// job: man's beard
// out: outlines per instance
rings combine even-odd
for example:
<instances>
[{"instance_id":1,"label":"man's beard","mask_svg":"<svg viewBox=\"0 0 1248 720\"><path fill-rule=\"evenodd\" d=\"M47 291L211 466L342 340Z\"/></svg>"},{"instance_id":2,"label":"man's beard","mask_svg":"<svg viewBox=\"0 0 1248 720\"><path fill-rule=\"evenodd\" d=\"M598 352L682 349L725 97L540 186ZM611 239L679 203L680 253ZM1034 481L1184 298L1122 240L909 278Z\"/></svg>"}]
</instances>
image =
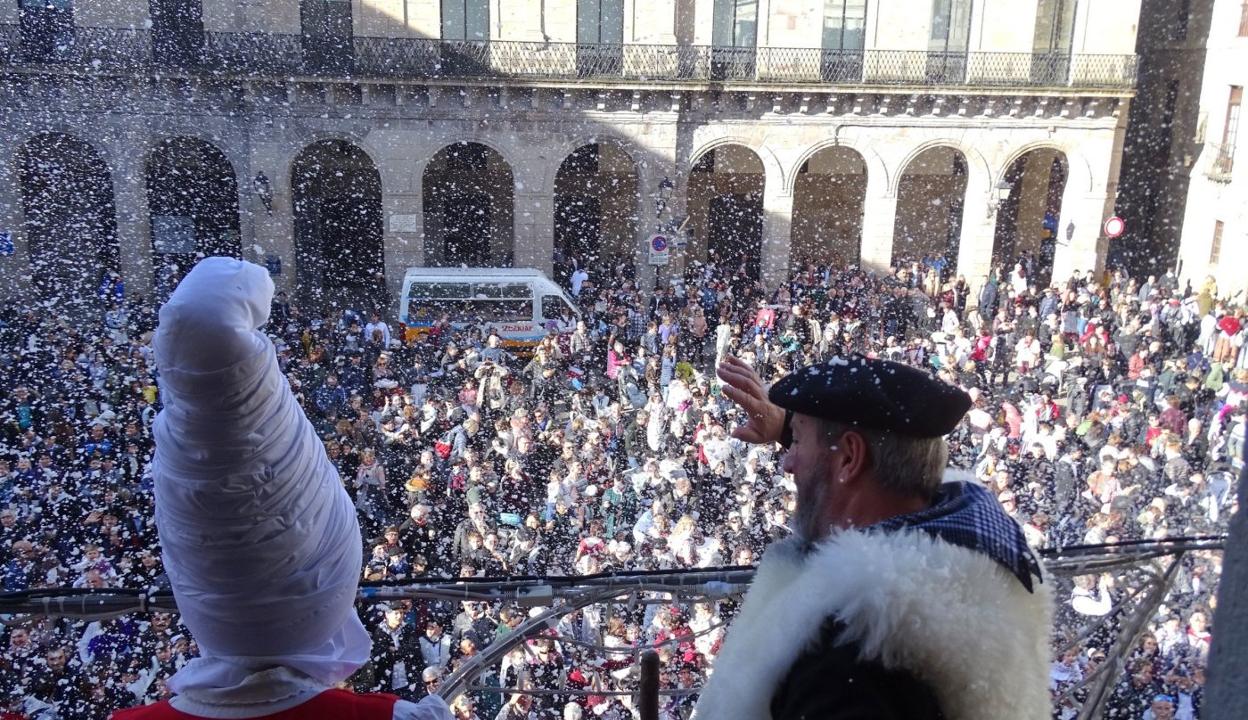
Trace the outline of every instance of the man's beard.
<instances>
[{"instance_id":1,"label":"man's beard","mask_svg":"<svg viewBox=\"0 0 1248 720\"><path fill-rule=\"evenodd\" d=\"M797 501L794 513L790 523L793 534L803 545L811 545L827 535L827 521L821 516L831 490L829 481L825 477L806 481L798 485ZM802 492L803 487L807 488L807 492Z\"/></svg>"}]
</instances>

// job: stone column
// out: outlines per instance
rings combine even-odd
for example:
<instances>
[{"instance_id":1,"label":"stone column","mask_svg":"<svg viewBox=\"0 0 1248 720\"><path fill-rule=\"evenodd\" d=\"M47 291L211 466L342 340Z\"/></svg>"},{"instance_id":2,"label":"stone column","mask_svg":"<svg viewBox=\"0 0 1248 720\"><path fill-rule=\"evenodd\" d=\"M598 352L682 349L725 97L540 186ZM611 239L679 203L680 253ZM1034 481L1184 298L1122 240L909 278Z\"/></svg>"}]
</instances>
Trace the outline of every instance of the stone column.
<instances>
[{"instance_id":1,"label":"stone column","mask_svg":"<svg viewBox=\"0 0 1248 720\"><path fill-rule=\"evenodd\" d=\"M992 194L991 179L986 173L972 173L968 181L964 201L963 214L956 273L965 276L972 289L972 297L976 297L979 287L983 285L991 268L997 213L991 204L996 201Z\"/></svg>"},{"instance_id":2,"label":"stone column","mask_svg":"<svg viewBox=\"0 0 1248 720\"><path fill-rule=\"evenodd\" d=\"M402 152L402 145L378 152L377 166L381 177L383 229L383 251L386 282L395 304L387 310L391 317L397 317L399 297L407 268L424 265L424 244L422 194L423 182L423 166Z\"/></svg>"},{"instance_id":3,"label":"stone column","mask_svg":"<svg viewBox=\"0 0 1248 720\"><path fill-rule=\"evenodd\" d=\"M553 272L553 225L554 219L553 198L541 193L526 192L515 194L514 213L514 243L513 266L518 267L536 268L550 276ZM522 184L523 187L542 187L538 182Z\"/></svg>"},{"instance_id":4,"label":"stone column","mask_svg":"<svg viewBox=\"0 0 1248 720\"><path fill-rule=\"evenodd\" d=\"M869 173L864 202L860 256L860 265L865 269L881 274L886 274L890 271L897 204L897 197L889 188L887 178L880 172Z\"/></svg>"},{"instance_id":5,"label":"stone column","mask_svg":"<svg viewBox=\"0 0 1248 720\"><path fill-rule=\"evenodd\" d=\"M250 164L247 174L249 189L253 180L261 171L268 178L273 194L271 214L252 190L248 202L253 211L255 241L251 250L258 255L257 259L262 265L270 255L280 261L280 274L274 277L275 285L289 294L293 300L296 280L296 261L294 240L293 203L290 173L290 164L296 151L282 143L273 141L258 141L251 147Z\"/></svg>"},{"instance_id":6,"label":"stone column","mask_svg":"<svg viewBox=\"0 0 1248 720\"><path fill-rule=\"evenodd\" d=\"M396 305L388 309L391 317L397 317L399 295L406 270L410 267L424 266L423 215L421 209L421 198L419 194L384 192L382 208L385 227L383 248L386 281Z\"/></svg>"},{"instance_id":7,"label":"stone column","mask_svg":"<svg viewBox=\"0 0 1248 720\"><path fill-rule=\"evenodd\" d=\"M1104 265L1107 242L1103 235L1102 226L1106 210L1107 197L1103 192L1081 192L1073 187L1074 183L1068 183L1062 202L1062 209L1057 231L1058 243L1054 259L1053 280L1057 283L1064 283L1077 269L1084 275L1091 270L1100 270ZM1068 225L1074 225L1073 235L1067 240Z\"/></svg>"},{"instance_id":8,"label":"stone column","mask_svg":"<svg viewBox=\"0 0 1248 720\"><path fill-rule=\"evenodd\" d=\"M662 214L662 218L656 219L654 199L658 196L660 183L663 177L672 177L664 174L671 167L653 167L647 164L646 171L639 174L638 181L638 202L636 211L638 219L634 240L633 257L636 279L639 287L648 292L654 289L660 269L649 264L648 240L657 230L659 223L669 223L675 218L683 215L684 201L682 196L678 202L677 196L681 194L674 190L667 209ZM674 247L668 252L673 260L680 250Z\"/></svg>"},{"instance_id":9,"label":"stone column","mask_svg":"<svg viewBox=\"0 0 1248 720\"><path fill-rule=\"evenodd\" d=\"M13 255L0 255L0 298L11 299L23 296L29 288L30 277L30 255L23 222L23 213L18 168L10 164L4 155L0 155L0 233L5 232L9 233L14 249Z\"/></svg>"},{"instance_id":10,"label":"stone column","mask_svg":"<svg viewBox=\"0 0 1248 720\"><path fill-rule=\"evenodd\" d=\"M119 147L120 151L110 169L114 200L119 256L120 272L127 286L127 296L150 295L153 289L153 252L148 200L146 188L146 135L129 136Z\"/></svg>"},{"instance_id":11,"label":"stone column","mask_svg":"<svg viewBox=\"0 0 1248 720\"><path fill-rule=\"evenodd\" d=\"M257 197L251 176L247 173L249 166L245 158L241 161L231 158L235 171L237 187L237 204L239 220L239 239L242 259L263 265L264 259L262 255L256 252L258 215L265 213L264 207Z\"/></svg>"},{"instance_id":12,"label":"stone column","mask_svg":"<svg viewBox=\"0 0 1248 720\"><path fill-rule=\"evenodd\" d=\"M793 194L791 190L778 187L780 182L768 183L763 196L763 229L760 276L767 288L777 287L787 279L790 259Z\"/></svg>"}]
</instances>

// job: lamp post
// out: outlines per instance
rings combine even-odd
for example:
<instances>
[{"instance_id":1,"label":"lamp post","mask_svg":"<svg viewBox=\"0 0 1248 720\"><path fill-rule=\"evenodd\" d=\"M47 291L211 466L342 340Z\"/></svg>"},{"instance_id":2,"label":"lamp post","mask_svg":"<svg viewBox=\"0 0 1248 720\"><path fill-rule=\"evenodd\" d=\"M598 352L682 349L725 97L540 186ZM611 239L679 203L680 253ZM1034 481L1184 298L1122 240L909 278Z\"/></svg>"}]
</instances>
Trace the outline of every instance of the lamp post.
<instances>
[{"instance_id":1,"label":"lamp post","mask_svg":"<svg viewBox=\"0 0 1248 720\"><path fill-rule=\"evenodd\" d=\"M273 192L271 183L263 171L259 171L253 179L253 190L264 206L268 214L272 215Z\"/></svg>"},{"instance_id":2,"label":"lamp post","mask_svg":"<svg viewBox=\"0 0 1248 720\"><path fill-rule=\"evenodd\" d=\"M658 194L655 199L656 215L656 220L659 219L667 208L674 191L674 183L666 175L660 182L658 188Z\"/></svg>"},{"instance_id":3,"label":"lamp post","mask_svg":"<svg viewBox=\"0 0 1248 720\"><path fill-rule=\"evenodd\" d=\"M992 218L999 210L1001 205L1008 200L1012 191L1013 185L1003 177L995 185L993 189L993 195L989 201L987 213L987 218Z\"/></svg>"}]
</instances>

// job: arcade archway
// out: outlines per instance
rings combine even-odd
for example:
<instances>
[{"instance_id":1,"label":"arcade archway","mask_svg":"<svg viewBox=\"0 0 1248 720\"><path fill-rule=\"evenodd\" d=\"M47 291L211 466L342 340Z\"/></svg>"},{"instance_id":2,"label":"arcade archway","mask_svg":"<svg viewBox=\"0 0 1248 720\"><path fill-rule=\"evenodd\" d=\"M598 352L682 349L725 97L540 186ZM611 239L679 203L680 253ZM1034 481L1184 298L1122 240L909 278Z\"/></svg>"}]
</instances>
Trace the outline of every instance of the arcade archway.
<instances>
[{"instance_id":1,"label":"arcade archway","mask_svg":"<svg viewBox=\"0 0 1248 720\"><path fill-rule=\"evenodd\" d=\"M238 190L234 169L223 153L212 144L196 138L175 137L162 141L150 154L146 167L146 181L151 229L154 273L158 292L172 291L172 280L192 266L197 254L207 256L218 255L240 257Z\"/></svg>"},{"instance_id":2,"label":"arcade archway","mask_svg":"<svg viewBox=\"0 0 1248 720\"><path fill-rule=\"evenodd\" d=\"M752 281L760 278L763 220L763 195L765 187L765 169L760 157L752 150L742 145L726 144L705 152L694 160L688 182L689 241L690 257L715 264L731 275L740 275L742 279Z\"/></svg>"},{"instance_id":3,"label":"arcade archway","mask_svg":"<svg viewBox=\"0 0 1248 720\"><path fill-rule=\"evenodd\" d=\"M108 167L90 144L66 134L50 133L34 137L17 150L16 156L24 217L24 228L28 241L34 289L40 301L55 305L60 313L89 313L98 303L97 291L108 273L118 271L119 254L112 179Z\"/></svg>"},{"instance_id":4,"label":"arcade archway","mask_svg":"<svg viewBox=\"0 0 1248 720\"><path fill-rule=\"evenodd\" d=\"M297 292L302 301L325 307L374 308L384 302L384 263L381 176L367 154L357 146L341 140L326 140L309 145L295 159L291 173L294 208Z\"/></svg>"},{"instance_id":5,"label":"arcade archway","mask_svg":"<svg viewBox=\"0 0 1248 720\"><path fill-rule=\"evenodd\" d=\"M611 269L622 262L630 268L639 219L638 179L633 159L622 149L612 143L593 143L578 148L562 162L556 176L554 191L554 267L561 280L577 265Z\"/></svg>"},{"instance_id":6,"label":"arcade archway","mask_svg":"<svg viewBox=\"0 0 1248 720\"><path fill-rule=\"evenodd\" d=\"M959 150L946 146L936 146L919 153L906 165L899 183L893 241L892 263L927 260L943 265L945 277L952 274L957 264L968 171L966 158Z\"/></svg>"},{"instance_id":7,"label":"arcade archway","mask_svg":"<svg viewBox=\"0 0 1248 720\"><path fill-rule=\"evenodd\" d=\"M1051 148L1037 148L1017 157L1006 170L1002 180L1010 187L1009 195L1001 203L997 211L992 260L994 268L1022 263L1028 270L1031 282L1039 287L1047 286L1051 278L1058 237L1058 223L1061 216L1061 204L1068 174L1067 159L1061 151Z\"/></svg>"},{"instance_id":8,"label":"arcade archway","mask_svg":"<svg viewBox=\"0 0 1248 720\"><path fill-rule=\"evenodd\" d=\"M791 262L794 268L805 267L808 263L845 265L858 263L861 253L863 215L867 183L867 173L864 159L857 151L843 146L820 149L802 164L795 179L791 237Z\"/></svg>"},{"instance_id":9,"label":"arcade archway","mask_svg":"<svg viewBox=\"0 0 1248 720\"><path fill-rule=\"evenodd\" d=\"M512 168L496 150L478 143L460 142L448 146L436 153L425 168L423 176L423 202L426 245L425 254L427 264L437 266L511 266L513 259L514 182Z\"/></svg>"}]
</instances>

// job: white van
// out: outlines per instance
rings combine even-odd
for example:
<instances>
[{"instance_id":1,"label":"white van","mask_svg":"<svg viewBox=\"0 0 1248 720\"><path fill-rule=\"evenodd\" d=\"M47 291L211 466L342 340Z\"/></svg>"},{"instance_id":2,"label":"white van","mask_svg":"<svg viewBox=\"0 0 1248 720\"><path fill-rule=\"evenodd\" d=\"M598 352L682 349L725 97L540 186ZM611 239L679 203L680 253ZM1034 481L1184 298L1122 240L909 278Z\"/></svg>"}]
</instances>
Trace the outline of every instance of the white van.
<instances>
[{"instance_id":1,"label":"white van","mask_svg":"<svg viewBox=\"0 0 1248 720\"><path fill-rule=\"evenodd\" d=\"M581 313L568 296L539 270L523 268L455 268L417 267L407 269L403 282L399 318L407 339L424 337L431 325L445 313L456 328L462 328L472 325L495 331L506 346L516 348L532 347L551 332L571 332L566 321L571 318L572 325Z\"/></svg>"}]
</instances>

